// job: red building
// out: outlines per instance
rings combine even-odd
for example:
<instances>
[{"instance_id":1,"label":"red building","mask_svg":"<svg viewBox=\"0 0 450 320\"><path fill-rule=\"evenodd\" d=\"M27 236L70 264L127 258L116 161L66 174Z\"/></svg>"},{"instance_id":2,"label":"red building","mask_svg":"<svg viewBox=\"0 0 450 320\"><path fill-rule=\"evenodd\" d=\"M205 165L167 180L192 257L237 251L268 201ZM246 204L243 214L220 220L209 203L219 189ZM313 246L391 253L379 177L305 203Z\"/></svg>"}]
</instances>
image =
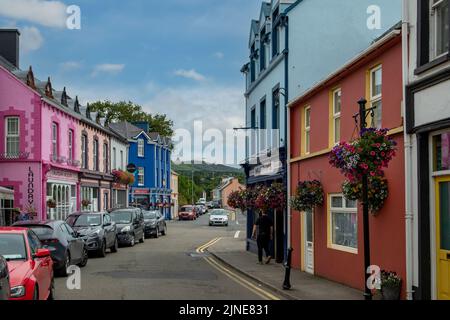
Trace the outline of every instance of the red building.
<instances>
[{"instance_id":1,"label":"red building","mask_svg":"<svg viewBox=\"0 0 450 320\"><path fill-rule=\"evenodd\" d=\"M290 126L290 180L291 196L295 191L299 181L320 180L325 192L325 201L323 206L315 208L312 213L291 211L290 228L290 241L293 248L293 267L346 285L364 291L364 266L362 208L357 202L347 201L342 195L342 184L346 178L329 164L329 154L333 147L341 141L349 141L360 135L353 116L358 113L358 100L364 96L368 102L368 107L377 106L375 116L368 119L371 126L390 129L389 134L398 144L397 154L385 171L389 186L389 196L378 215L370 217L371 264L379 266L383 270L395 271L405 280L405 216L404 193L404 157L402 103L402 58L401 29L393 28L350 62L289 104Z\"/></svg>"}]
</instances>

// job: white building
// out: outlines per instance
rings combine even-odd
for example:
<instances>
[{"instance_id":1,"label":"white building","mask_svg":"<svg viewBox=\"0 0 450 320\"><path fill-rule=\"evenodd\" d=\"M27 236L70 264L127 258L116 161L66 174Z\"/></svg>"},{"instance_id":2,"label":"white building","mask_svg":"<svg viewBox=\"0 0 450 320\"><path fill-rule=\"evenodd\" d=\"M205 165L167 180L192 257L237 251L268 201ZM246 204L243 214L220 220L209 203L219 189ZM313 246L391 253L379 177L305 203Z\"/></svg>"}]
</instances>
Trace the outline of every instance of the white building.
<instances>
[{"instance_id":1,"label":"white building","mask_svg":"<svg viewBox=\"0 0 450 320\"><path fill-rule=\"evenodd\" d=\"M450 54L449 49L450 39L449 26L450 22L449 7L449 0L420 0L414 1L404 0L404 43L404 69L406 109L405 107L406 123L405 152L406 158L406 202L407 284L408 298L423 299L450 299Z\"/></svg>"},{"instance_id":2,"label":"white building","mask_svg":"<svg viewBox=\"0 0 450 320\"><path fill-rule=\"evenodd\" d=\"M115 135L111 135L110 150L111 168L113 171L116 170L126 171L128 163L129 145L127 139L116 133ZM112 195L111 199L113 208L121 208L128 207L129 191L129 186L117 183L112 183Z\"/></svg>"}]
</instances>

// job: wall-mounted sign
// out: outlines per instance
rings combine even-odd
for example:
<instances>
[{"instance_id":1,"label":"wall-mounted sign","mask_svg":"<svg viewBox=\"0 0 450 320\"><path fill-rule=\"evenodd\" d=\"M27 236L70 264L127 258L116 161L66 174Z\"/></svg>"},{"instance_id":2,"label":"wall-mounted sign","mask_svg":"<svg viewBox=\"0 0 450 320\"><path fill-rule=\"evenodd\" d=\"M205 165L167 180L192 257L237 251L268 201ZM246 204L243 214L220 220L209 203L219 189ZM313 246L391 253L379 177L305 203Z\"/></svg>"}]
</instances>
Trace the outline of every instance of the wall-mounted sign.
<instances>
[{"instance_id":1,"label":"wall-mounted sign","mask_svg":"<svg viewBox=\"0 0 450 320\"><path fill-rule=\"evenodd\" d=\"M134 189L133 188L133 193L136 195L145 195L150 194L150 189L146 188L136 189L138 188Z\"/></svg>"},{"instance_id":2,"label":"wall-mounted sign","mask_svg":"<svg viewBox=\"0 0 450 320\"><path fill-rule=\"evenodd\" d=\"M31 167L29 167L28 178L28 186L27 190L28 196L28 203L30 206L33 205L34 201L34 172L33 172Z\"/></svg>"},{"instance_id":3,"label":"wall-mounted sign","mask_svg":"<svg viewBox=\"0 0 450 320\"><path fill-rule=\"evenodd\" d=\"M56 178L54 179L62 178L69 179L78 180L78 174L63 170L52 169L47 173L47 177L50 178Z\"/></svg>"},{"instance_id":4,"label":"wall-mounted sign","mask_svg":"<svg viewBox=\"0 0 450 320\"><path fill-rule=\"evenodd\" d=\"M137 170L137 168L135 164L130 163L129 165L128 163L127 170L130 173L135 173Z\"/></svg>"}]
</instances>

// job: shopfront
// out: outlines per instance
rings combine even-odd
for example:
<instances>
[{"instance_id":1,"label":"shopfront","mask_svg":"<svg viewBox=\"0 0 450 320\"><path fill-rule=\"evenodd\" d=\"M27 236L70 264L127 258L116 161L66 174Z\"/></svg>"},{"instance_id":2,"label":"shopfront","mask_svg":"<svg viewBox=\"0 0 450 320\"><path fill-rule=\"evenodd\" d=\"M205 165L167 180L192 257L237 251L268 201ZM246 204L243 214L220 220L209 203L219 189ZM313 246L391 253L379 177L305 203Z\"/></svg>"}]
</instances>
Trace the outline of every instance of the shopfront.
<instances>
[{"instance_id":1,"label":"shopfront","mask_svg":"<svg viewBox=\"0 0 450 320\"><path fill-rule=\"evenodd\" d=\"M130 204L137 206L147 207L151 206L152 202L151 201L151 196L150 189L148 188L133 188L131 189L130 198Z\"/></svg>"},{"instance_id":2,"label":"shopfront","mask_svg":"<svg viewBox=\"0 0 450 320\"><path fill-rule=\"evenodd\" d=\"M13 220L14 198L14 191L10 189L2 187L0 187L0 226L8 226L12 224Z\"/></svg>"},{"instance_id":3,"label":"shopfront","mask_svg":"<svg viewBox=\"0 0 450 320\"><path fill-rule=\"evenodd\" d=\"M128 189L127 185L123 184L113 183L112 188L112 207L115 208L124 208L128 206L128 197L127 195Z\"/></svg>"},{"instance_id":4,"label":"shopfront","mask_svg":"<svg viewBox=\"0 0 450 320\"><path fill-rule=\"evenodd\" d=\"M52 220L65 220L69 215L77 210L77 197L78 173L59 169L52 169L46 173L46 207L47 219Z\"/></svg>"}]
</instances>

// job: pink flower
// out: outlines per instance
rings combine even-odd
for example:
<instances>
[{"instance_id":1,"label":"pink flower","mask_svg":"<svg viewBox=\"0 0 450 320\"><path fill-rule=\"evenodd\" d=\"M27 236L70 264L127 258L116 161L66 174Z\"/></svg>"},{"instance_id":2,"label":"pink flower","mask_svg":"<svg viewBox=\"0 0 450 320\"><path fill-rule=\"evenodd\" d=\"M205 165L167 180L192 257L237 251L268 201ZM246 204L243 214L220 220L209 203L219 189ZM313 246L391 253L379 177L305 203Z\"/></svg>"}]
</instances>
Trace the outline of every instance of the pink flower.
<instances>
[{"instance_id":1,"label":"pink flower","mask_svg":"<svg viewBox=\"0 0 450 320\"><path fill-rule=\"evenodd\" d=\"M376 155L375 151L371 151L370 154L371 156L375 156Z\"/></svg>"}]
</instances>

